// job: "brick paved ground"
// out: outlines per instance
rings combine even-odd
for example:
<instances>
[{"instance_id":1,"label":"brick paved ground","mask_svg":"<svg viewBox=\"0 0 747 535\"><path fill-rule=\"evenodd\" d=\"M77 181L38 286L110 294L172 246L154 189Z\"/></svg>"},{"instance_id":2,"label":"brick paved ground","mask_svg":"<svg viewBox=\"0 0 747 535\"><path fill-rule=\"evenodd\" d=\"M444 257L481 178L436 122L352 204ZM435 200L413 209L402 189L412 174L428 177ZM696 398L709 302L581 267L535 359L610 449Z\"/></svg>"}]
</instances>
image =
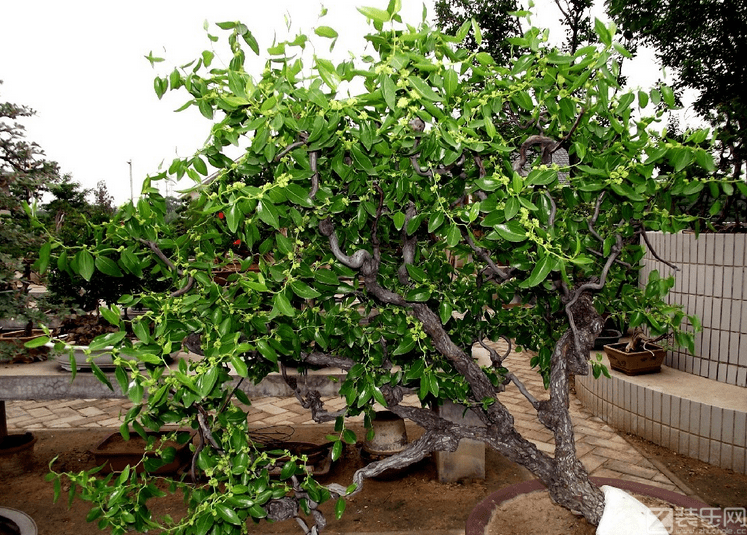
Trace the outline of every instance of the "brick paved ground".
<instances>
[{"instance_id":1,"label":"brick paved ground","mask_svg":"<svg viewBox=\"0 0 747 535\"><path fill-rule=\"evenodd\" d=\"M691 491L662 467L657 467L613 429L598 418L591 415L576 399L572 397L571 408L579 457L593 476L618 478L640 482L693 495ZM119 416L132 407L128 400L81 400L39 401L7 401L6 406L9 430L118 428L120 424ZM248 422L257 427L314 424L308 412L300 406L295 398L266 397L253 400ZM512 384L499 398L514 415L517 429L528 439L536 443L541 450L552 453L554 444L551 433L536 420L534 409ZM539 399L547 396L540 377L527 367L528 359L525 355L515 354L506 359L506 364L524 383L533 395ZM345 406L341 398L325 398L328 410L336 410ZM404 401L417 404L417 396L410 396Z\"/></svg>"}]
</instances>

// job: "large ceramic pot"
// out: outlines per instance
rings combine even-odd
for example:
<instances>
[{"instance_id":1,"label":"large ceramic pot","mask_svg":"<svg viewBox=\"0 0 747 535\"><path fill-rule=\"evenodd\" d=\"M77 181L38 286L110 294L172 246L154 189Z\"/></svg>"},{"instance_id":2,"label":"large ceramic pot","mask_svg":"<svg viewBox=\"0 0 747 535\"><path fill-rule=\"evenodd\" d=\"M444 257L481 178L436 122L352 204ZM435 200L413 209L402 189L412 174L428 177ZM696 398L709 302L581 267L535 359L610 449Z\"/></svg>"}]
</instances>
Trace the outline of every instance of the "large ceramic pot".
<instances>
[{"instance_id":1,"label":"large ceramic pot","mask_svg":"<svg viewBox=\"0 0 747 535\"><path fill-rule=\"evenodd\" d=\"M109 346L96 350L88 351L90 346L80 345L65 345L63 349L57 353L55 359L62 369L66 371L72 371L73 365L70 356L70 350L72 349L73 358L75 363L76 371L91 371L92 367L91 362L95 363L102 371L109 372L113 372L116 367L114 363L112 351L113 347ZM132 360L137 361L137 357L120 353L120 357L124 360ZM179 352L178 350L171 353L167 358L167 362L173 360ZM146 363L139 361L137 366L143 370ZM54 344L50 342L45 345L49 348L54 348Z\"/></svg>"},{"instance_id":2,"label":"large ceramic pot","mask_svg":"<svg viewBox=\"0 0 747 535\"><path fill-rule=\"evenodd\" d=\"M33 464L33 449L37 439L32 433L28 432L22 434L14 434L6 435L0 439L0 473L7 476L20 475L27 472Z\"/></svg>"},{"instance_id":3,"label":"large ceramic pot","mask_svg":"<svg viewBox=\"0 0 747 535\"><path fill-rule=\"evenodd\" d=\"M27 336L24 330L13 331L0 333L0 345L10 346L12 350L20 355L20 358L15 358L14 362L23 361L24 359L35 360L46 360L49 350L45 347L41 347L29 349L24 347L24 344L29 341L45 334L43 330L39 329L32 329L31 334Z\"/></svg>"},{"instance_id":4,"label":"large ceramic pot","mask_svg":"<svg viewBox=\"0 0 747 535\"><path fill-rule=\"evenodd\" d=\"M640 483L611 478L592 477L591 480L598 486L606 485L620 489L632 494L637 494L661 500L673 506L707 516L706 520L726 533L744 533L745 528L739 525L723 510L711 507L704 503L689 497L664 489ZM489 495L474 508L467 520L465 531L465 535L484 535L486 527L490 521L496 508L508 501L535 492L546 491L546 487L537 479L519 483L505 487Z\"/></svg>"},{"instance_id":5,"label":"large ceramic pot","mask_svg":"<svg viewBox=\"0 0 747 535\"><path fill-rule=\"evenodd\" d=\"M37 525L31 517L25 513L15 509L4 507L0 507L0 533L16 533L19 535L38 535L38 530Z\"/></svg>"},{"instance_id":6,"label":"large ceramic pot","mask_svg":"<svg viewBox=\"0 0 747 535\"><path fill-rule=\"evenodd\" d=\"M115 367L112 353L113 347L108 346L99 350L91 351L87 354L88 346L74 345L67 345L55 356L56 360L62 369L68 371L72 371L73 365L70 356L70 350L72 349L76 371L91 371L91 362L95 363L102 371L114 371ZM135 360L135 358L121 355L124 360ZM54 344L50 343L45 345L50 348L54 348ZM143 362L139 365L143 368ZM89 355L91 359L89 362Z\"/></svg>"}]
</instances>

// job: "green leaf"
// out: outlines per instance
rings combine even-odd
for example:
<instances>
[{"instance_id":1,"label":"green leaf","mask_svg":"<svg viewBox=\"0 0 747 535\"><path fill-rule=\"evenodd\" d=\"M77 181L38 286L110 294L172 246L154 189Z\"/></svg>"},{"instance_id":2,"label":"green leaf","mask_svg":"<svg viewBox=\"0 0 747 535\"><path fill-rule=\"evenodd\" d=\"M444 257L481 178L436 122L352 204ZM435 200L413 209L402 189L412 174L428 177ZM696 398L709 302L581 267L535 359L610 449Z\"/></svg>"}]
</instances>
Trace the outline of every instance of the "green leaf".
<instances>
[{"instance_id":1,"label":"green leaf","mask_svg":"<svg viewBox=\"0 0 747 535\"><path fill-rule=\"evenodd\" d=\"M50 261L51 251L51 245L48 241L42 245L39 251L39 257L37 267L39 273L44 274L48 267Z\"/></svg>"},{"instance_id":2,"label":"green leaf","mask_svg":"<svg viewBox=\"0 0 747 535\"><path fill-rule=\"evenodd\" d=\"M337 440L334 444L332 450L332 461L335 461L339 459L343 451L343 443L339 440Z\"/></svg>"},{"instance_id":3,"label":"green leaf","mask_svg":"<svg viewBox=\"0 0 747 535\"><path fill-rule=\"evenodd\" d=\"M439 306L439 316L442 323L444 326L452 318L453 306L443 300Z\"/></svg>"},{"instance_id":4,"label":"green leaf","mask_svg":"<svg viewBox=\"0 0 747 535\"><path fill-rule=\"evenodd\" d=\"M145 343L150 343L151 339L150 331L148 325L143 321L138 321L135 323L133 323L132 328L134 333L138 338L140 340Z\"/></svg>"},{"instance_id":5,"label":"green leaf","mask_svg":"<svg viewBox=\"0 0 747 535\"><path fill-rule=\"evenodd\" d=\"M249 508L249 514L254 518L260 519L261 518L265 518L267 515L265 509L258 504L256 504Z\"/></svg>"},{"instance_id":6,"label":"green leaf","mask_svg":"<svg viewBox=\"0 0 747 535\"><path fill-rule=\"evenodd\" d=\"M338 32L332 28L328 26L320 26L315 29L315 34L321 37L333 39L338 37Z\"/></svg>"},{"instance_id":7,"label":"green leaf","mask_svg":"<svg viewBox=\"0 0 747 535\"><path fill-rule=\"evenodd\" d=\"M475 57L481 65L491 65L496 63L490 54L486 52L478 52Z\"/></svg>"},{"instance_id":8,"label":"green leaf","mask_svg":"<svg viewBox=\"0 0 747 535\"><path fill-rule=\"evenodd\" d=\"M340 282L339 278L332 270L326 269L320 269L313 273L315 280L322 284L333 286L338 286Z\"/></svg>"},{"instance_id":9,"label":"green leaf","mask_svg":"<svg viewBox=\"0 0 747 535\"><path fill-rule=\"evenodd\" d=\"M509 221L504 224L498 224L493 227L496 232L505 240L516 243L524 241L528 238L525 230L520 223L513 221Z\"/></svg>"},{"instance_id":10,"label":"green leaf","mask_svg":"<svg viewBox=\"0 0 747 535\"><path fill-rule=\"evenodd\" d=\"M389 108L393 110L396 109L396 92L397 90L396 85L390 76L382 74L381 79L381 83L382 93L384 97L386 103Z\"/></svg>"},{"instance_id":11,"label":"green leaf","mask_svg":"<svg viewBox=\"0 0 747 535\"><path fill-rule=\"evenodd\" d=\"M454 95L459 85L458 74L453 69L449 68L444 71L443 75L444 81L444 89L447 97Z\"/></svg>"},{"instance_id":12,"label":"green leaf","mask_svg":"<svg viewBox=\"0 0 747 535\"><path fill-rule=\"evenodd\" d=\"M700 192L704 187L704 183L698 180L694 180L687 184L686 184L682 190L683 195L690 196L688 195L693 195Z\"/></svg>"},{"instance_id":13,"label":"green leaf","mask_svg":"<svg viewBox=\"0 0 747 535\"><path fill-rule=\"evenodd\" d=\"M597 18L596 17L594 25L594 30L601 42L607 46L611 45L612 38L612 34L602 21Z\"/></svg>"},{"instance_id":14,"label":"green leaf","mask_svg":"<svg viewBox=\"0 0 747 535\"><path fill-rule=\"evenodd\" d=\"M504 210L506 220L510 220L518 213L520 206L519 200L515 197L510 197L506 202Z\"/></svg>"},{"instance_id":15,"label":"green leaf","mask_svg":"<svg viewBox=\"0 0 747 535\"><path fill-rule=\"evenodd\" d=\"M432 214L429 220L428 227L428 232L430 233L434 232L439 228L440 228L444 221L444 213L440 211Z\"/></svg>"},{"instance_id":16,"label":"green leaf","mask_svg":"<svg viewBox=\"0 0 747 535\"><path fill-rule=\"evenodd\" d=\"M90 281L94 271L94 260L91 254L86 249L82 249L76 254L75 258L76 264L77 262L78 273L85 281Z\"/></svg>"},{"instance_id":17,"label":"green leaf","mask_svg":"<svg viewBox=\"0 0 747 535\"><path fill-rule=\"evenodd\" d=\"M413 350L416 344L415 340L409 336L404 336L397 347L393 352L393 356L403 355L408 353Z\"/></svg>"},{"instance_id":18,"label":"green leaf","mask_svg":"<svg viewBox=\"0 0 747 535\"><path fill-rule=\"evenodd\" d=\"M358 11L368 18L376 22L383 23L388 22L391 18L391 14L386 11L377 8L371 7L357 7Z\"/></svg>"},{"instance_id":19,"label":"green leaf","mask_svg":"<svg viewBox=\"0 0 747 535\"><path fill-rule=\"evenodd\" d=\"M345 429L343 432L342 439L343 437L344 442L351 445L355 445L357 439L356 435L354 431L350 429Z\"/></svg>"},{"instance_id":20,"label":"green leaf","mask_svg":"<svg viewBox=\"0 0 747 535\"><path fill-rule=\"evenodd\" d=\"M95 267L101 272L109 276L114 277L122 277L123 275L117 263L110 258L105 256L98 256L95 260Z\"/></svg>"},{"instance_id":21,"label":"green leaf","mask_svg":"<svg viewBox=\"0 0 747 535\"><path fill-rule=\"evenodd\" d=\"M248 377L248 368L246 363L243 358L239 355L231 355L230 360L237 374L241 377Z\"/></svg>"},{"instance_id":22,"label":"green leaf","mask_svg":"<svg viewBox=\"0 0 747 535\"><path fill-rule=\"evenodd\" d=\"M277 230L279 230L279 215L277 209L274 204L265 198L262 198L257 206L257 214L261 220Z\"/></svg>"},{"instance_id":23,"label":"green leaf","mask_svg":"<svg viewBox=\"0 0 747 535\"><path fill-rule=\"evenodd\" d=\"M277 363L278 359L277 353L267 341L268 340L257 340L256 344L259 351L262 356L271 362Z\"/></svg>"},{"instance_id":24,"label":"green leaf","mask_svg":"<svg viewBox=\"0 0 747 535\"><path fill-rule=\"evenodd\" d=\"M536 264L529 277L527 280L520 284L520 287L527 288L536 286L545 280L550 272L554 264L553 258L549 255L546 255Z\"/></svg>"},{"instance_id":25,"label":"green leaf","mask_svg":"<svg viewBox=\"0 0 747 535\"><path fill-rule=\"evenodd\" d=\"M312 288L305 283L299 280L295 280L290 283L291 288L295 294L304 299L312 299L320 296L321 294L316 290Z\"/></svg>"},{"instance_id":26,"label":"green leaf","mask_svg":"<svg viewBox=\"0 0 747 535\"><path fill-rule=\"evenodd\" d=\"M425 271L419 267L413 264L408 263L406 266L407 271L410 277L416 282L420 283L424 282L428 279L427 275Z\"/></svg>"},{"instance_id":27,"label":"green leaf","mask_svg":"<svg viewBox=\"0 0 747 535\"><path fill-rule=\"evenodd\" d=\"M89 364L92 372L100 382L107 386L110 390L114 391L113 387L111 383L95 362L91 361Z\"/></svg>"},{"instance_id":28,"label":"green leaf","mask_svg":"<svg viewBox=\"0 0 747 535\"><path fill-rule=\"evenodd\" d=\"M370 175L376 174L372 163L369 157L361 150L359 146L355 144L351 146L350 150L352 158L357 167L363 170Z\"/></svg>"},{"instance_id":29,"label":"green leaf","mask_svg":"<svg viewBox=\"0 0 747 535\"><path fill-rule=\"evenodd\" d=\"M335 92L341 80L339 75L336 71L331 61L319 58L315 58L315 65L318 72L324 83L331 88Z\"/></svg>"},{"instance_id":30,"label":"green leaf","mask_svg":"<svg viewBox=\"0 0 747 535\"><path fill-rule=\"evenodd\" d=\"M669 108L675 108L675 99L673 89L663 83L660 88L662 98Z\"/></svg>"},{"instance_id":31,"label":"green leaf","mask_svg":"<svg viewBox=\"0 0 747 535\"><path fill-rule=\"evenodd\" d=\"M425 302L429 300L431 295L431 291L426 288L416 288L409 291L406 295L406 300L413 302Z\"/></svg>"},{"instance_id":32,"label":"green leaf","mask_svg":"<svg viewBox=\"0 0 747 535\"><path fill-rule=\"evenodd\" d=\"M39 347L44 345L50 341L50 336L41 336L28 341L24 345L24 347L31 349Z\"/></svg>"},{"instance_id":33,"label":"green leaf","mask_svg":"<svg viewBox=\"0 0 747 535\"><path fill-rule=\"evenodd\" d=\"M702 149L698 149L695 153L695 159L698 164L705 170L710 173L714 172L716 169L713 157L710 153Z\"/></svg>"},{"instance_id":34,"label":"green leaf","mask_svg":"<svg viewBox=\"0 0 747 535\"><path fill-rule=\"evenodd\" d=\"M420 78L415 76L409 76L408 79L409 82L423 98L433 101L441 101L442 97L433 90L430 85Z\"/></svg>"},{"instance_id":35,"label":"green leaf","mask_svg":"<svg viewBox=\"0 0 747 535\"><path fill-rule=\"evenodd\" d=\"M482 41L482 33L480 28L478 24L475 20L476 19L471 19L471 23L474 34L474 38L477 45L481 45Z\"/></svg>"},{"instance_id":36,"label":"green leaf","mask_svg":"<svg viewBox=\"0 0 747 535\"><path fill-rule=\"evenodd\" d=\"M215 509L220 517L225 521L231 524L238 526L242 524L242 523L236 512L232 509L225 505L220 503L215 504Z\"/></svg>"},{"instance_id":37,"label":"green leaf","mask_svg":"<svg viewBox=\"0 0 747 535\"><path fill-rule=\"evenodd\" d=\"M297 184L290 183L283 190L289 200L296 205L308 208L313 207L313 202L309 195L309 191Z\"/></svg>"},{"instance_id":38,"label":"green leaf","mask_svg":"<svg viewBox=\"0 0 747 535\"><path fill-rule=\"evenodd\" d=\"M692 151L684 147L680 148L672 149L672 153L670 155L670 161L674 166L677 173L689 165L694 159Z\"/></svg>"},{"instance_id":39,"label":"green leaf","mask_svg":"<svg viewBox=\"0 0 747 535\"><path fill-rule=\"evenodd\" d=\"M291 305L289 300L281 293L276 293L273 299L273 304L275 309L281 314L285 316L291 317L295 317L295 309Z\"/></svg>"},{"instance_id":40,"label":"green leaf","mask_svg":"<svg viewBox=\"0 0 747 535\"><path fill-rule=\"evenodd\" d=\"M234 202L225 213L226 222L228 229L231 233L235 233L237 230L240 222L243 218L243 213L239 207L238 203Z\"/></svg>"},{"instance_id":41,"label":"green leaf","mask_svg":"<svg viewBox=\"0 0 747 535\"><path fill-rule=\"evenodd\" d=\"M461 233L457 224L452 223L447 231L446 242L449 247L454 247L460 242L461 238Z\"/></svg>"},{"instance_id":42,"label":"green leaf","mask_svg":"<svg viewBox=\"0 0 747 535\"><path fill-rule=\"evenodd\" d=\"M338 499L335 506L335 517L339 520L342 516L345 510L346 504L346 502L344 498L338 498Z\"/></svg>"}]
</instances>

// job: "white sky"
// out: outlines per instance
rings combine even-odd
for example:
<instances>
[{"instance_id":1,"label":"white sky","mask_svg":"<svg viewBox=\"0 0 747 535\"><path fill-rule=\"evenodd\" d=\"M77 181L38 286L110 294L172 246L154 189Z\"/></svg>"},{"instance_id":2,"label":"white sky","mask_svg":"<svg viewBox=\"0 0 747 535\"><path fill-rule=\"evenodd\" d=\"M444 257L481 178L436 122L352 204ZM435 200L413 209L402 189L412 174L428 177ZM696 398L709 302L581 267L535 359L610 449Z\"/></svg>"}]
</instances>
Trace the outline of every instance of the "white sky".
<instances>
[{"instance_id":1,"label":"white sky","mask_svg":"<svg viewBox=\"0 0 747 535\"><path fill-rule=\"evenodd\" d=\"M131 0L119 3L87 0L26 0L4 3L0 23L0 101L31 106L38 116L24 121L28 140L38 142L49 159L59 162L63 173L69 173L86 188L92 188L100 180L104 180L117 205L130 198L129 164L131 159L135 198L146 174L155 174L162 163L166 168L175 156L189 156L204 144L211 124L193 107L179 113L172 112L188 100L186 91L168 92L160 102L153 89L153 78L193 59L212 46L203 29L204 20L211 24L211 34L223 36L215 51L225 56L227 33L214 26L217 21L240 20L250 28L263 50L271 45L276 31L279 39L287 38L285 17L291 20L293 37L299 31L312 35L314 26L329 25L341 33L334 52L338 57L350 50L363 53L363 36L368 30L365 19L354 7L363 4L385 8L388 0L327 0L322 3L330 10L325 18L318 19L322 4L315 0L199 0ZM432 0L403 0L402 19L414 25L420 21L424 2L432 19ZM540 9L534 24L551 25L558 19L557 9L551 0L535 0ZM632 82L646 87L660 76L650 65L634 72L649 74ZM167 59L153 69L144 57L152 50L154 55ZM317 38L317 53L322 56L328 51L328 40ZM557 40L563 39L562 29L552 33Z\"/></svg>"}]
</instances>

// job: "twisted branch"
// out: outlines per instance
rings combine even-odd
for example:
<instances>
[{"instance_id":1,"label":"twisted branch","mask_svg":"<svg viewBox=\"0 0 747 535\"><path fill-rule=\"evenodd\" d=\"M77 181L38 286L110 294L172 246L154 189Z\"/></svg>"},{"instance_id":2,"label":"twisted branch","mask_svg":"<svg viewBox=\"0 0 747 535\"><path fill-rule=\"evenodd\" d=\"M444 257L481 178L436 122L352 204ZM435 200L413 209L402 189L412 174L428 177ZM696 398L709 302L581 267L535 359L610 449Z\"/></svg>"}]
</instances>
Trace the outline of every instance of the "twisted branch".
<instances>
[{"instance_id":1,"label":"twisted branch","mask_svg":"<svg viewBox=\"0 0 747 535\"><path fill-rule=\"evenodd\" d=\"M675 272L680 271L679 267L661 258L656 251L650 242L647 235L645 228L641 227L640 233L644 240L649 250L653 254L654 258L663 263L675 271Z\"/></svg>"}]
</instances>

